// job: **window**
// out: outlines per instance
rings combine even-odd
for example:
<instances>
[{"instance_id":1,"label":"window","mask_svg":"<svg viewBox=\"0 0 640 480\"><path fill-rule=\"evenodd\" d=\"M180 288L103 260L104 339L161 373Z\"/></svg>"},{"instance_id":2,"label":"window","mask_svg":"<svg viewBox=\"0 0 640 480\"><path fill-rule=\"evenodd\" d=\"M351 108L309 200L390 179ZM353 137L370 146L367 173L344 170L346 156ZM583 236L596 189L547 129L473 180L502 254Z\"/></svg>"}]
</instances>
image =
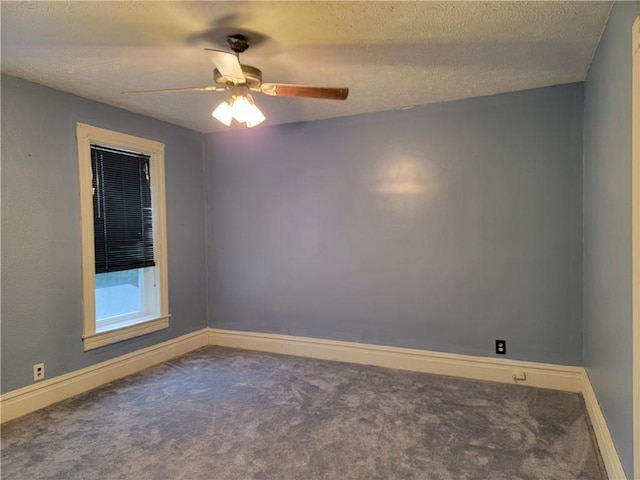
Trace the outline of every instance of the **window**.
<instances>
[{"instance_id":1,"label":"window","mask_svg":"<svg viewBox=\"0 0 640 480\"><path fill-rule=\"evenodd\" d=\"M169 321L167 298L165 203L164 198L164 144L79 123L77 129L82 226L83 278L83 335L84 349L88 350L166 328Z\"/></svg>"}]
</instances>

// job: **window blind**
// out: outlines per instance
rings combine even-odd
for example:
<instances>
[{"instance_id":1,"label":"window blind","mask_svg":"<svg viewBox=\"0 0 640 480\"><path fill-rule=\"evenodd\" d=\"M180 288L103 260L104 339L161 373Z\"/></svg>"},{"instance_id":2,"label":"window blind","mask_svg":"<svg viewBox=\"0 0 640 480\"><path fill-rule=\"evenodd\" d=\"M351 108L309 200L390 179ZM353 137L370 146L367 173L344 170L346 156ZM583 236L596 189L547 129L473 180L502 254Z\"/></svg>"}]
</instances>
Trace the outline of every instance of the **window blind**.
<instances>
[{"instance_id":1,"label":"window blind","mask_svg":"<svg viewBox=\"0 0 640 480\"><path fill-rule=\"evenodd\" d=\"M95 257L95 273L103 273L154 266L151 193L150 180L150 156L113 149L92 144L91 148L92 162Z\"/></svg>"}]
</instances>

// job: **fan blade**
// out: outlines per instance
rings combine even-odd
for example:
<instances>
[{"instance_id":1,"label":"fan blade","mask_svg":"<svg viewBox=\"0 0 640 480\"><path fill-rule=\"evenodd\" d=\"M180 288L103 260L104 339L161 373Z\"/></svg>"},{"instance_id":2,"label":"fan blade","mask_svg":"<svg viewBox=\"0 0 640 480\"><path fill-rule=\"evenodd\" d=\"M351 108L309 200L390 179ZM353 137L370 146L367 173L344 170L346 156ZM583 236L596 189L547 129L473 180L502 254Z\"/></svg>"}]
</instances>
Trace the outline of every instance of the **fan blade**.
<instances>
[{"instance_id":1,"label":"fan blade","mask_svg":"<svg viewBox=\"0 0 640 480\"><path fill-rule=\"evenodd\" d=\"M349 88L342 88L322 87L286 84L264 83L260 86L262 93L273 96L282 96L301 97L325 99L344 100L347 98L349 92Z\"/></svg>"},{"instance_id":2,"label":"fan blade","mask_svg":"<svg viewBox=\"0 0 640 480\"><path fill-rule=\"evenodd\" d=\"M238 58L235 54L219 50L204 48L209 54L212 61L217 69L222 75L231 79L234 83L243 84L246 82L242 68Z\"/></svg>"},{"instance_id":3,"label":"fan blade","mask_svg":"<svg viewBox=\"0 0 640 480\"><path fill-rule=\"evenodd\" d=\"M163 89L142 90L132 91L127 91L121 92L125 94L134 93L134 94L141 93L160 93L181 92L185 92L198 91L202 92L211 91L225 91L227 87L215 86L202 86L198 87L171 88Z\"/></svg>"}]
</instances>

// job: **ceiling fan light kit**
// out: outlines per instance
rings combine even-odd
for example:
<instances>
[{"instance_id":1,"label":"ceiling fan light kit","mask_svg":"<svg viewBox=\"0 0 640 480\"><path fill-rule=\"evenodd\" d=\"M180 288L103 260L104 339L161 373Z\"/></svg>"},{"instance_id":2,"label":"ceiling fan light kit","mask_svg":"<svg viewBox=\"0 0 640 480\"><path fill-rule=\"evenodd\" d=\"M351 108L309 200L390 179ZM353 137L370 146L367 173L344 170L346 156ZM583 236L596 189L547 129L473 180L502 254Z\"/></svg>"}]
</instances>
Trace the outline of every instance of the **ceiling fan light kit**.
<instances>
[{"instance_id":1,"label":"ceiling fan light kit","mask_svg":"<svg viewBox=\"0 0 640 480\"><path fill-rule=\"evenodd\" d=\"M227 91L231 92L231 97L219 104L211 115L225 125L229 127L234 119L239 123L244 123L249 129L265 121L265 116L255 104L249 91L262 93L272 96L281 96L341 100L346 100L350 89L343 87L339 88L273 83L262 83L262 72L257 68L247 65L242 65L239 60L239 55L250 47L247 40L242 34L228 36L227 40L234 53L212 49L205 48L215 66L214 73L214 85L194 87L131 91L123 93L159 93L197 91Z\"/></svg>"},{"instance_id":2,"label":"ceiling fan light kit","mask_svg":"<svg viewBox=\"0 0 640 480\"><path fill-rule=\"evenodd\" d=\"M249 93L246 87L235 86L230 88L232 94L231 98L220 103L216 109L212 112L212 116L225 125L229 127L234 119L239 123L245 123L249 129L264 122L265 116L255 104L252 97Z\"/></svg>"}]
</instances>

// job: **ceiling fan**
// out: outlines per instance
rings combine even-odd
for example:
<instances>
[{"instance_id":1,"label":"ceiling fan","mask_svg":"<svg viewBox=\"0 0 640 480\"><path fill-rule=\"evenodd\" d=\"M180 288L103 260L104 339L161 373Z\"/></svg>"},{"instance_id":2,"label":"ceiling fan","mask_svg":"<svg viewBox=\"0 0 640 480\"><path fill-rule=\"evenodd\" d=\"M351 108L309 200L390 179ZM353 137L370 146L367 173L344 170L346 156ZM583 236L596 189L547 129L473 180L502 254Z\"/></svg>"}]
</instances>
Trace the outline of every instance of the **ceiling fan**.
<instances>
[{"instance_id":1,"label":"ceiling fan","mask_svg":"<svg viewBox=\"0 0 640 480\"><path fill-rule=\"evenodd\" d=\"M205 48L215 66L213 78L215 85L195 87L176 88L130 91L122 93L163 93L197 91L230 91L231 97L223 102L212 112L212 116L229 127L233 119L240 123L244 123L250 128L263 122L265 117L255 104L249 91L258 92L273 96L299 97L325 99L346 100L350 89L342 87L338 88L276 83L262 83L262 73L258 68L240 63L239 55L250 47L246 37L241 34L235 34L227 37L227 41L233 53L220 50Z\"/></svg>"}]
</instances>

